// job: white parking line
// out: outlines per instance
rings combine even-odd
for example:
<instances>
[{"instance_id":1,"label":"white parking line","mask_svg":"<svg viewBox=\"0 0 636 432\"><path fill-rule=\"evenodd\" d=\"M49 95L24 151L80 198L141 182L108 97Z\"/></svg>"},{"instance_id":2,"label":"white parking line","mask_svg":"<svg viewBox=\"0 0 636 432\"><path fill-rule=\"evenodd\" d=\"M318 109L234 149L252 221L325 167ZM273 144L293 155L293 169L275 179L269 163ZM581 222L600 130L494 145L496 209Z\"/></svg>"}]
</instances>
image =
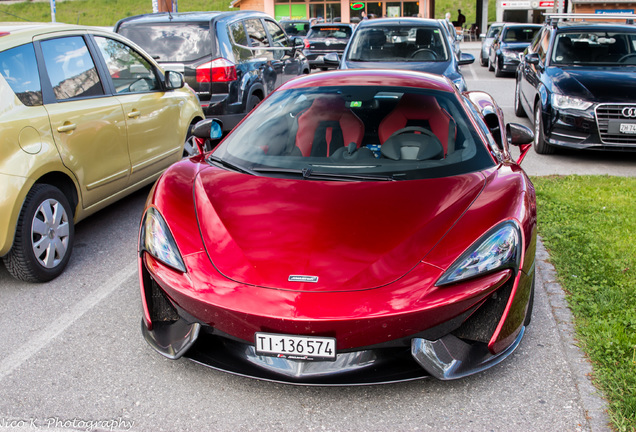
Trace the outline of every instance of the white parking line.
<instances>
[{"instance_id":1,"label":"white parking line","mask_svg":"<svg viewBox=\"0 0 636 432\"><path fill-rule=\"evenodd\" d=\"M136 274L137 268L137 263L135 259L135 262L127 266L113 277L109 279L96 290L90 293L84 298L73 306L70 311L63 314L43 331L27 341L20 347L0 362L0 381L2 380L40 351L83 316L87 312L97 305L114 291L123 286L126 281Z\"/></svg>"}]
</instances>

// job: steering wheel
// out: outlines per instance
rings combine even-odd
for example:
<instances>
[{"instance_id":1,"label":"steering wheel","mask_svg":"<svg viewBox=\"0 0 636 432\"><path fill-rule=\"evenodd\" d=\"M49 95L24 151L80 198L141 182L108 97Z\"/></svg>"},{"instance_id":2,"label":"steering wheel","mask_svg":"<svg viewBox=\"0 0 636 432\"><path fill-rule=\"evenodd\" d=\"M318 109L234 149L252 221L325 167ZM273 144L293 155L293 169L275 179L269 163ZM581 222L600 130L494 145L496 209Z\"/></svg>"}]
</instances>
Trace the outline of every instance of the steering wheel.
<instances>
[{"instance_id":1,"label":"steering wheel","mask_svg":"<svg viewBox=\"0 0 636 432\"><path fill-rule=\"evenodd\" d=\"M410 57L411 58L417 58L421 60L435 60L437 59L437 55L434 50L424 48L423 49L419 49L412 53Z\"/></svg>"},{"instance_id":2,"label":"steering wheel","mask_svg":"<svg viewBox=\"0 0 636 432\"><path fill-rule=\"evenodd\" d=\"M636 53L631 53L623 56L618 60L618 63L623 63L636 64L636 61L634 61L636 57Z\"/></svg>"},{"instance_id":3,"label":"steering wheel","mask_svg":"<svg viewBox=\"0 0 636 432\"><path fill-rule=\"evenodd\" d=\"M405 134L409 133L410 134L417 132L419 132L423 134L433 138L434 140L439 141L439 139L433 132L426 128L418 126L408 126L410 127L405 127L394 132L386 141L394 137Z\"/></svg>"},{"instance_id":4,"label":"steering wheel","mask_svg":"<svg viewBox=\"0 0 636 432\"><path fill-rule=\"evenodd\" d=\"M411 146L401 142L398 138L399 136L408 134L417 136L416 132L420 132L422 137L417 144L420 148L426 150L418 152L418 160L424 160L443 156L444 150L442 143L434 133L424 127L416 126L410 126L398 130L389 137L381 147L381 151L384 156L390 159L395 159L396 155L391 156L389 153L393 151L389 149L396 145L400 147L403 145ZM426 137L431 139L422 139Z\"/></svg>"}]
</instances>

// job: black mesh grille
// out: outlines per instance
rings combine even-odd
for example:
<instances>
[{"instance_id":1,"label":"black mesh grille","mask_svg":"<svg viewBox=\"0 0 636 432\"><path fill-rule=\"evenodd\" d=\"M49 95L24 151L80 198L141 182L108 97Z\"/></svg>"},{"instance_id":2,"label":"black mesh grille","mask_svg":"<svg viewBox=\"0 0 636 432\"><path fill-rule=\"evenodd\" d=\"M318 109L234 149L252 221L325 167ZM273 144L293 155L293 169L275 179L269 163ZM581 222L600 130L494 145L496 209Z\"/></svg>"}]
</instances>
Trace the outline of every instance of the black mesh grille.
<instances>
[{"instance_id":1,"label":"black mesh grille","mask_svg":"<svg viewBox=\"0 0 636 432\"><path fill-rule=\"evenodd\" d=\"M622 113L624 108L636 109L636 105L632 104L606 104L604 105L599 105L596 110L597 123L601 140L604 144L625 145L632 145L636 144L636 134L625 134L617 132L610 132L610 121L614 120L633 121L636 119L624 117Z\"/></svg>"}]
</instances>

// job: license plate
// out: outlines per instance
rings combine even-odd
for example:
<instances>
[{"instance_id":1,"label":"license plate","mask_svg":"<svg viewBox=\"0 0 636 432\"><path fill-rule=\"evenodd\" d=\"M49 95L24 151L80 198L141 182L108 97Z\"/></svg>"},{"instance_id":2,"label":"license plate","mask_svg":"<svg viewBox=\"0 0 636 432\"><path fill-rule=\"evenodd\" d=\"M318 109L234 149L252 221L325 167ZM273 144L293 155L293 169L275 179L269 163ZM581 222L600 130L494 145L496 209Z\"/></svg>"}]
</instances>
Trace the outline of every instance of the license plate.
<instances>
[{"instance_id":1,"label":"license plate","mask_svg":"<svg viewBox=\"0 0 636 432\"><path fill-rule=\"evenodd\" d=\"M255 345L257 354L297 360L336 360L336 338L320 337L294 336L281 334L263 333L259 332L255 334Z\"/></svg>"},{"instance_id":2,"label":"license plate","mask_svg":"<svg viewBox=\"0 0 636 432\"><path fill-rule=\"evenodd\" d=\"M632 134L636 134L636 123L624 123L620 124L620 130L619 128L620 133Z\"/></svg>"}]
</instances>

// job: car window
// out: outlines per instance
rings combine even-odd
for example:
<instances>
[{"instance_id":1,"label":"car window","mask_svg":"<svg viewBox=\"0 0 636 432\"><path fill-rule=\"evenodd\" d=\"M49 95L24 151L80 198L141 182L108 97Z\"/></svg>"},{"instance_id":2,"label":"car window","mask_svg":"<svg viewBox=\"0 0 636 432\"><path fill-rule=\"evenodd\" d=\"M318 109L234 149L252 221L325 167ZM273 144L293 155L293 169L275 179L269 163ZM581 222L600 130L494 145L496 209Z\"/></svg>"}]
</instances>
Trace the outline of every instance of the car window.
<instances>
[{"instance_id":1,"label":"car window","mask_svg":"<svg viewBox=\"0 0 636 432\"><path fill-rule=\"evenodd\" d=\"M551 33L549 30L545 30L539 37L535 39L535 48L541 62L545 64L547 54L549 47Z\"/></svg>"},{"instance_id":2,"label":"car window","mask_svg":"<svg viewBox=\"0 0 636 432\"><path fill-rule=\"evenodd\" d=\"M291 89L274 93L260 104L223 143L214 154L231 163L265 175L282 176L307 172L324 173L328 176L387 176L396 180L404 180L440 177L463 174L483 169L494 163L480 137L454 93L395 87L379 86L343 86Z\"/></svg>"},{"instance_id":3,"label":"car window","mask_svg":"<svg viewBox=\"0 0 636 432\"><path fill-rule=\"evenodd\" d=\"M505 42L531 42L539 28L523 27L510 27L505 29L501 39Z\"/></svg>"},{"instance_id":4,"label":"car window","mask_svg":"<svg viewBox=\"0 0 636 432\"><path fill-rule=\"evenodd\" d=\"M275 23L269 20L264 20L266 26L272 40L273 46L278 47L288 47L289 43L286 35L282 28Z\"/></svg>"},{"instance_id":5,"label":"car window","mask_svg":"<svg viewBox=\"0 0 636 432\"><path fill-rule=\"evenodd\" d=\"M247 35L242 21L238 22L232 23L229 27L232 38L235 44L243 46L249 46L247 40Z\"/></svg>"},{"instance_id":6,"label":"car window","mask_svg":"<svg viewBox=\"0 0 636 432\"><path fill-rule=\"evenodd\" d=\"M350 38L352 32L350 28L346 27L313 27L306 36L309 38L327 38L346 39Z\"/></svg>"},{"instance_id":7,"label":"car window","mask_svg":"<svg viewBox=\"0 0 636 432\"><path fill-rule=\"evenodd\" d=\"M212 53L213 46L209 23L161 23L143 24L125 23L118 29L118 33L133 41L159 62L187 62L199 59Z\"/></svg>"},{"instance_id":8,"label":"car window","mask_svg":"<svg viewBox=\"0 0 636 432\"><path fill-rule=\"evenodd\" d=\"M485 36L488 38L495 38L500 32L502 27L500 26L491 26L488 31L487 35Z\"/></svg>"},{"instance_id":9,"label":"car window","mask_svg":"<svg viewBox=\"0 0 636 432\"><path fill-rule=\"evenodd\" d=\"M249 19L244 21L248 39L250 46L255 47L269 47L269 41L264 27L262 23L259 19Z\"/></svg>"},{"instance_id":10,"label":"car window","mask_svg":"<svg viewBox=\"0 0 636 432\"><path fill-rule=\"evenodd\" d=\"M131 93L146 92L161 89L160 83L151 64L137 52L130 47L120 42L110 38L102 37L95 37L96 42L105 61L117 93Z\"/></svg>"},{"instance_id":11,"label":"car window","mask_svg":"<svg viewBox=\"0 0 636 432\"><path fill-rule=\"evenodd\" d=\"M29 106L42 105L42 96L40 79L38 73L38 69L33 45L30 43L0 52L0 72L16 95L23 104Z\"/></svg>"},{"instance_id":12,"label":"car window","mask_svg":"<svg viewBox=\"0 0 636 432\"><path fill-rule=\"evenodd\" d=\"M291 36L306 36L310 27L309 22L280 22L283 26L286 33Z\"/></svg>"},{"instance_id":13,"label":"car window","mask_svg":"<svg viewBox=\"0 0 636 432\"><path fill-rule=\"evenodd\" d=\"M385 26L371 26L359 29L353 37L346 61L399 62L444 61L448 61L447 46L442 35L442 31L436 27L391 25Z\"/></svg>"},{"instance_id":14,"label":"car window","mask_svg":"<svg viewBox=\"0 0 636 432\"><path fill-rule=\"evenodd\" d=\"M86 45L84 38L80 36L73 36L46 40L41 42L46 71L50 80L56 100L60 100L105 95L104 90L92 58Z\"/></svg>"},{"instance_id":15,"label":"car window","mask_svg":"<svg viewBox=\"0 0 636 432\"><path fill-rule=\"evenodd\" d=\"M556 36L551 60L554 64L567 65L636 65L636 52L633 47L636 39L636 33L632 33L609 31L577 31L575 32L560 33Z\"/></svg>"}]
</instances>

